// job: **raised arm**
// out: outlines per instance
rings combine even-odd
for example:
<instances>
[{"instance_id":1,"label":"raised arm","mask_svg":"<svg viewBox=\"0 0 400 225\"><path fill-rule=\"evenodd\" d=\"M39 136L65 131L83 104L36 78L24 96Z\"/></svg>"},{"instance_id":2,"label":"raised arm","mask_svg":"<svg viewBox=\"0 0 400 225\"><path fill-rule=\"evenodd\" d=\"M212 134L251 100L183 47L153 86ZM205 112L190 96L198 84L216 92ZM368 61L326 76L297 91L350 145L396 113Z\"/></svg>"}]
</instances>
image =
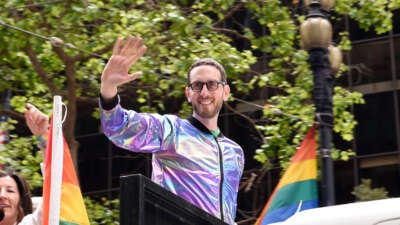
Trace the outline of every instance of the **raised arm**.
<instances>
[{"instance_id":1,"label":"raised arm","mask_svg":"<svg viewBox=\"0 0 400 225\"><path fill-rule=\"evenodd\" d=\"M34 106L32 104L28 103L26 105L26 109L24 114L25 116L26 123L31 132L38 138L39 142L39 146L42 150L44 159L45 159L46 150L47 138L49 127L49 117Z\"/></svg>"},{"instance_id":2,"label":"raised arm","mask_svg":"<svg viewBox=\"0 0 400 225\"><path fill-rule=\"evenodd\" d=\"M102 73L101 80L101 85L100 92L101 96L105 99L110 99L116 96L118 91L117 88L121 85L129 82L138 78L142 74L140 70L129 75L129 70L132 65L144 54L147 48L142 44L142 39L137 37L128 36L127 38L123 39L119 38L116 42L113 49L113 53L104 69Z\"/></svg>"}]
</instances>

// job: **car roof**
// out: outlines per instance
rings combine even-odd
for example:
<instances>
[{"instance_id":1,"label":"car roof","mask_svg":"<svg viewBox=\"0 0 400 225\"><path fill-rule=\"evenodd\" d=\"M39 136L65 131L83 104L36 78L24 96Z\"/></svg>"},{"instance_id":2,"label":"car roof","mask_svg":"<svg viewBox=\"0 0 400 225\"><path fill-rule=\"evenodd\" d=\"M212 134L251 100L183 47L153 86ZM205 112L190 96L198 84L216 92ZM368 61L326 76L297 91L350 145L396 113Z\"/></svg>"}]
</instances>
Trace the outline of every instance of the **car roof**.
<instances>
[{"instance_id":1,"label":"car roof","mask_svg":"<svg viewBox=\"0 0 400 225\"><path fill-rule=\"evenodd\" d=\"M376 200L335 205L310 209L298 212L284 222L274 223L269 225L335 225L339 224L360 225L400 225L400 198L390 198L388 199Z\"/></svg>"}]
</instances>

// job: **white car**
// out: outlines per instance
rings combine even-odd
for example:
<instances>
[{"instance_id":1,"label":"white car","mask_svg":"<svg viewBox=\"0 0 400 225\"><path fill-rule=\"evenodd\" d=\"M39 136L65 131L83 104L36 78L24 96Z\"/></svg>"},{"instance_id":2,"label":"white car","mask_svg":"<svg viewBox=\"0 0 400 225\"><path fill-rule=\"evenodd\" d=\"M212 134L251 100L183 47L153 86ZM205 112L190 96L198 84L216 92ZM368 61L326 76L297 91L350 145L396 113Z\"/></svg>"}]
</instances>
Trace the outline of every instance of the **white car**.
<instances>
[{"instance_id":1,"label":"white car","mask_svg":"<svg viewBox=\"0 0 400 225\"><path fill-rule=\"evenodd\" d=\"M273 223L269 225L400 225L400 198L391 198L387 199L359 202L329 206L310 209L298 212L283 222Z\"/></svg>"}]
</instances>

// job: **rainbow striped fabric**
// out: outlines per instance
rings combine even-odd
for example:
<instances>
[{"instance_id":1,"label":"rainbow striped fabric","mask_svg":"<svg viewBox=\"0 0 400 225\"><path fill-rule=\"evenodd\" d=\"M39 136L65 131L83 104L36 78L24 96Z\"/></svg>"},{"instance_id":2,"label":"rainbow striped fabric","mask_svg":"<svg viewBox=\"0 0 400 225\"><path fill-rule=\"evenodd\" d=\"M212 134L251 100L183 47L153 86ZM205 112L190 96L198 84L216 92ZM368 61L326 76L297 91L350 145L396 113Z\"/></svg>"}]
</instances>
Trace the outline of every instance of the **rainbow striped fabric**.
<instances>
[{"instance_id":1,"label":"rainbow striped fabric","mask_svg":"<svg viewBox=\"0 0 400 225\"><path fill-rule=\"evenodd\" d=\"M46 153L45 168L45 178L43 188L43 225L90 225L80 188L71 156L69 148L61 133L63 149L63 163L59 168L63 170L58 172L62 173L61 185L52 182L51 176L53 171L51 166L53 150L52 147L53 140L52 139L52 127L51 125ZM54 199L59 199L59 201L52 204L59 204L59 214L55 213L53 208L50 209L52 198L51 199L52 188L60 188L62 189L57 192L61 195ZM54 220L54 214L60 215Z\"/></svg>"},{"instance_id":2,"label":"rainbow striped fabric","mask_svg":"<svg viewBox=\"0 0 400 225\"><path fill-rule=\"evenodd\" d=\"M262 212L256 222L256 225L266 225L272 223L284 221L295 213L304 210L318 207L317 173L316 154L315 125L313 125L304 139L295 155L293 157L288 168L284 173L265 206Z\"/></svg>"}]
</instances>

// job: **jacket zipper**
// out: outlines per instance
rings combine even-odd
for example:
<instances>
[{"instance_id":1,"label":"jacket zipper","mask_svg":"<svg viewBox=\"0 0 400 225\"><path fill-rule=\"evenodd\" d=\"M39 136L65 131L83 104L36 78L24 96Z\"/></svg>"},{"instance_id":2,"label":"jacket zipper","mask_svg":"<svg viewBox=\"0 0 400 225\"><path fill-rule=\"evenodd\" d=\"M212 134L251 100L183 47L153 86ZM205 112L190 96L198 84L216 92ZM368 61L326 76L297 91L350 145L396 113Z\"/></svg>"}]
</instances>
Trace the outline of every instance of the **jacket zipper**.
<instances>
[{"instance_id":1,"label":"jacket zipper","mask_svg":"<svg viewBox=\"0 0 400 225\"><path fill-rule=\"evenodd\" d=\"M211 134L216 142L217 143L219 156L220 174L221 178L219 188L219 205L220 209L221 217L222 222L224 222L223 200L223 194L222 196L223 188L224 177L223 162L223 158L222 151L217 138L210 132L208 128L207 128L199 121L195 118L193 117L189 117L188 120L193 126L197 128L203 132Z\"/></svg>"},{"instance_id":2,"label":"jacket zipper","mask_svg":"<svg viewBox=\"0 0 400 225\"><path fill-rule=\"evenodd\" d=\"M223 161L222 151L221 149L217 138L215 136L214 138L216 142L218 147L219 153L220 176L221 176L219 188L219 201L221 217L221 219L224 223L224 218L223 201L223 193L222 195L223 189L224 176Z\"/></svg>"}]
</instances>

